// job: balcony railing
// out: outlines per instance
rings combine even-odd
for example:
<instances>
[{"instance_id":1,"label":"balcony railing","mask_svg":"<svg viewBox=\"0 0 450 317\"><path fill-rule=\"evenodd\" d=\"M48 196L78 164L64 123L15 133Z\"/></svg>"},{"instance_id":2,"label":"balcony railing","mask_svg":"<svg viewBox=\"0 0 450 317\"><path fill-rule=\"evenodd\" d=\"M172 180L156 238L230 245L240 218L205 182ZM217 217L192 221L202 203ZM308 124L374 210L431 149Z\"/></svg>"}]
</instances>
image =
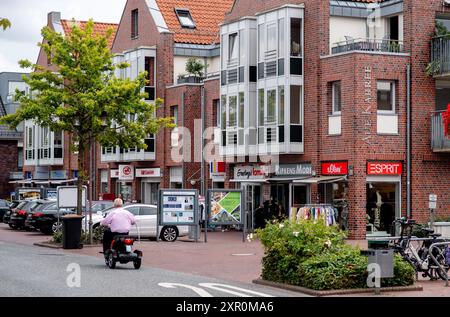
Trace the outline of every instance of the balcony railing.
<instances>
[{"instance_id":1,"label":"balcony railing","mask_svg":"<svg viewBox=\"0 0 450 317\"><path fill-rule=\"evenodd\" d=\"M370 39L364 38L356 39L350 38L345 41L339 42L334 44L332 48L332 54L336 54L355 51L375 52L386 53L404 53L404 46L402 41L386 39Z\"/></svg>"},{"instance_id":2,"label":"balcony railing","mask_svg":"<svg viewBox=\"0 0 450 317\"><path fill-rule=\"evenodd\" d=\"M441 75L450 73L450 37L446 36L437 37L432 39L431 48L431 61L430 65L432 66L432 70L433 75Z\"/></svg>"},{"instance_id":3,"label":"balcony railing","mask_svg":"<svg viewBox=\"0 0 450 317\"><path fill-rule=\"evenodd\" d=\"M443 116L443 112L438 112L433 114L432 118L431 127L431 147L434 152L450 152L450 138L444 135L444 131Z\"/></svg>"}]
</instances>

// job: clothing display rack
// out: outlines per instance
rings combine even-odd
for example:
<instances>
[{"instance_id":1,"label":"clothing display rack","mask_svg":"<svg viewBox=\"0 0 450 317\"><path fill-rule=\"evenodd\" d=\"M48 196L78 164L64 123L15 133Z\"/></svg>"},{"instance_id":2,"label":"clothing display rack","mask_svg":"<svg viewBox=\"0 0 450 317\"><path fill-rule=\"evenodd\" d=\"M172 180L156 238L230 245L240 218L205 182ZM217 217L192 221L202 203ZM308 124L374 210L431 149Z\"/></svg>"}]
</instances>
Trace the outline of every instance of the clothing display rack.
<instances>
[{"instance_id":1,"label":"clothing display rack","mask_svg":"<svg viewBox=\"0 0 450 317\"><path fill-rule=\"evenodd\" d=\"M330 204L306 204L299 208L292 208L291 213L291 219L296 221L305 220L312 220L316 222L322 219L327 226L337 225L338 212L337 208L334 207Z\"/></svg>"}]
</instances>

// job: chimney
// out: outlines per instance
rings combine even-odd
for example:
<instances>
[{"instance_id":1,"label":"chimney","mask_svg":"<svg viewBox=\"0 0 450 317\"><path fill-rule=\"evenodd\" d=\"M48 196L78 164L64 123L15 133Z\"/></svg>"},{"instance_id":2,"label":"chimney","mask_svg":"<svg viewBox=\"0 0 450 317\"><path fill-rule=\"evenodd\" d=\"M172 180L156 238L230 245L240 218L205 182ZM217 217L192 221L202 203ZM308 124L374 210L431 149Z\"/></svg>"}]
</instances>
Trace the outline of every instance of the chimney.
<instances>
[{"instance_id":1,"label":"chimney","mask_svg":"<svg viewBox=\"0 0 450 317\"><path fill-rule=\"evenodd\" d=\"M50 12L48 15L48 24L51 25L55 23L60 23L61 19L61 13L59 12Z\"/></svg>"}]
</instances>

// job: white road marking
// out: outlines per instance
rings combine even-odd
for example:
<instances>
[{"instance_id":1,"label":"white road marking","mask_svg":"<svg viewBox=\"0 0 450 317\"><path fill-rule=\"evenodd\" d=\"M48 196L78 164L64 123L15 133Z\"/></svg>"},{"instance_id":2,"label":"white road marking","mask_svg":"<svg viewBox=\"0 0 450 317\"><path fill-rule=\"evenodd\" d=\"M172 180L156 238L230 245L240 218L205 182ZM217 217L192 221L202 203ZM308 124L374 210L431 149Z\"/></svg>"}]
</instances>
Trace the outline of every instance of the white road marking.
<instances>
[{"instance_id":1,"label":"white road marking","mask_svg":"<svg viewBox=\"0 0 450 317\"><path fill-rule=\"evenodd\" d=\"M199 286L219 291L237 296L244 297L252 297L253 294L255 296L262 297L273 297L273 296L266 294L250 290L245 289L238 287L224 284L212 283L199 283ZM237 292L231 290L236 290L238 291L245 292L243 293ZM252 295L248 295L248 294L252 294Z\"/></svg>"},{"instance_id":2,"label":"white road marking","mask_svg":"<svg viewBox=\"0 0 450 317\"><path fill-rule=\"evenodd\" d=\"M158 285L165 288L173 289L179 287L190 289L202 297L213 297L211 294L204 290L204 289L189 285L177 283L159 283Z\"/></svg>"}]
</instances>

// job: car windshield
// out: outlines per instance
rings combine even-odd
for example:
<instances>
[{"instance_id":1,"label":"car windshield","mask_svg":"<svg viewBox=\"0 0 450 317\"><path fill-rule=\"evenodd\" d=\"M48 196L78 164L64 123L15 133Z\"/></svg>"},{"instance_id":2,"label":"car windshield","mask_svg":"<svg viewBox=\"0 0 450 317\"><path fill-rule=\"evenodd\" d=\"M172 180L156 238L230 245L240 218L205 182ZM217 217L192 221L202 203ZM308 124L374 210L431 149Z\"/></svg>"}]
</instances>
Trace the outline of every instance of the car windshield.
<instances>
[{"instance_id":1,"label":"car windshield","mask_svg":"<svg viewBox=\"0 0 450 317\"><path fill-rule=\"evenodd\" d=\"M18 209L20 209L25 206L28 202L21 202L15 207Z\"/></svg>"}]
</instances>

